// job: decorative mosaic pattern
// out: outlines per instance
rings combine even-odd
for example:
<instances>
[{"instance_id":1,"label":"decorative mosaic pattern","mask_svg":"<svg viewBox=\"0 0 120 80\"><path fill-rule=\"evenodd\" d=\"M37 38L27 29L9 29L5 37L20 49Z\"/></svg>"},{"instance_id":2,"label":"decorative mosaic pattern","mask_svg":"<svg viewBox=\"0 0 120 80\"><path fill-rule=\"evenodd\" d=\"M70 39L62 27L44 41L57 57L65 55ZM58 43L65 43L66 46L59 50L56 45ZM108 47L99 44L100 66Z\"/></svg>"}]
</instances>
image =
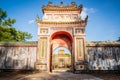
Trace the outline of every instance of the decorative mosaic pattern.
<instances>
[{"instance_id":1,"label":"decorative mosaic pattern","mask_svg":"<svg viewBox=\"0 0 120 80\"><path fill-rule=\"evenodd\" d=\"M48 29L46 28L41 28L40 30L40 34L47 34L48 33Z\"/></svg>"},{"instance_id":2,"label":"decorative mosaic pattern","mask_svg":"<svg viewBox=\"0 0 120 80\"><path fill-rule=\"evenodd\" d=\"M47 14L48 13L44 14L44 15L42 20L47 21L53 22L56 21L67 22L72 21L76 21L81 20L81 17L77 16L80 15L78 13L70 14L69 15L70 10L68 13L58 14L60 13L54 13L56 14L51 13Z\"/></svg>"},{"instance_id":3,"label":"decorative mosaic pattern","mask_svg":"<svg viewBox=\"0 0 120 80\"><path fill-rule=\"evenodd\" d=\"M47 38L41 38L40 41L40 58L46 58L47 48Z\"/></svg>"},{"instance_id":4,"label":"decorative mosaic pattern","mask_svg":"<svg viewBox=\"0 0 120 80\"><path fill-rule=\"evenodd\" d=\"M76 28L75 31L76 34L83 34L84 33L84 29L82 29Z\"/></svg>"},{"instance_id":5,"label":"decorative mosaic pattern","mask_svg":"<svg viewBox=\"0 0 120 80\"><path fill-rule=\"evenodd\" d=\"M83 43L83 39L79 38L77 38L76 41L77 48L76 46L77 58L79 60L83 60L84 58L84 52Z\"/></svg>"}]
</instances>

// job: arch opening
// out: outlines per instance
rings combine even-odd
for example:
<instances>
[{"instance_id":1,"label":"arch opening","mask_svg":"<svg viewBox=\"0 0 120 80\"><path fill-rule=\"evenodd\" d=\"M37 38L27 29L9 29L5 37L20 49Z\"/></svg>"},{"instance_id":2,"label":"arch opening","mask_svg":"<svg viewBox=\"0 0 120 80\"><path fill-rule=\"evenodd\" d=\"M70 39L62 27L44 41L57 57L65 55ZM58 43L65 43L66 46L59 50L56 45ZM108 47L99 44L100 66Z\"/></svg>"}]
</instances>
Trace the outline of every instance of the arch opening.
<instances>
[{"instance_id":1,"label":"arch opening","mask_svg":"<svg viewBox=\"0 0 120 80\"><path fill-rule=\"evenodd\" d=\"M66 71L71 70L72 58L71 54L72 56L72 44L73 40L72 36L69 32L63 31L57 31L59 32L54 32L51 36L50 40L51 46L51 52L50 57L51 55L50 59L51 63L50 65L51 69L50 71L52 72L53 70L57 70L57 71L62 69L62 71L65 70Z\"/></svg>"}]
</instances>

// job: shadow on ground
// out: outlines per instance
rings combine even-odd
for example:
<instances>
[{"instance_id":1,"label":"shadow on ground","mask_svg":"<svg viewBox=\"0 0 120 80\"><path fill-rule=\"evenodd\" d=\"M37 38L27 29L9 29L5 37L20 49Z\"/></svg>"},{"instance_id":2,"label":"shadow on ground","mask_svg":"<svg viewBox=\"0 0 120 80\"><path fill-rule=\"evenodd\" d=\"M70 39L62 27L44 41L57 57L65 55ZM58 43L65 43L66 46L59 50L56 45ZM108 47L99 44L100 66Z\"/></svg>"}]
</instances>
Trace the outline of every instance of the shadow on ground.
<instances>
[{"instance_id":1,"label":"shadow on ground","mask_svg":"<svg viewBox=\"0 0 120 80\"><path fill-rule=\"evenodd\" d=\"M31 71L16 71L18 72L14 71L13 72L9 71L11 72L5 71L7 72L3 71L5 72L0 72L0 80L120 80L120 74L108 73L100 73L96 72L96 73L93 72L85 74L84 73L80 74L76 74L69 72L55 72L51 73L45 72Z\"/></svg>"},{"instance_id":2,"label":"shadow on ground","mask_svg":"<svg viewBox=\"0 0 120 80\"><path fill-rule=\"evenodd\" d=\"M8 71L10 70L4 70L6 71L1 71L0 74L0 80L16 80L23 77L37 73L40 73L37 71L27 70L23 70L21 71L22 70L15 71L17 70L13 71L15 70L11 71L12 70Z\"/></svg>"},{"instance_id":3,"label":"shadow on ground","mask_svg":"<svg viewBox=\"0 0 120 80\"><path fill-rule=\"evenodd\" d=\"M30 75L27 76L16 80L104 80L99 78L98 78L88 74L76 74L69 72L55 72L51 73L43 72L42 73L38 73Z\"/></svg>"}]
</instances>

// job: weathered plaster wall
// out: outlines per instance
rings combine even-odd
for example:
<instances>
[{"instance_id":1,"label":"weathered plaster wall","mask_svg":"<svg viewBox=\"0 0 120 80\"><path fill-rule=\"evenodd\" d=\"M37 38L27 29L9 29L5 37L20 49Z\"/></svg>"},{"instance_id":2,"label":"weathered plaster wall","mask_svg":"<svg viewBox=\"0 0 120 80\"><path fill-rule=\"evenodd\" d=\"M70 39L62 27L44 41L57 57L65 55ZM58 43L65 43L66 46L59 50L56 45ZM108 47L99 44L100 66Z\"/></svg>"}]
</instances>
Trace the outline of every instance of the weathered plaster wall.
<instances>
[{"instance_id":1,"label":"weathered plaster wall","mask_svg":"<svg viewBox=\"0 0 120 80\"><path fill-rule=\"evenodd\" d=\"M111 41L107 42L108 41L104 42L86 42L86 49L85 58L88 63L88 66L89 70L120 70L120 42L115 42L113 41L109 42Z\"/></svg>"},{"instance_id":2,"label":"weathered plaster wall","mask_svg":"<svg viewBox=\"0 0 120 80\"><path fill-rule=\"evenodd\" d=\"M34 69L34 64L36 60L37 43L33 42L31 44L31 42L29 43L0 43L0 69Z\"/></svg>"},{"instance_id":3,"label":"weathered plaster wall","mask_svg":"<svg viewBox=\"0 0 120 80\"><path fill-rule=\"evenodd\" d=\"M35 67L36 58L37 46L37 42L31 42L27 43L0 43L0 69L34 69ZM110 42L86 42L85 45L86 43L85 59L88 63L88 66L86 66L90 69L88 70L120 70L120 42L112 42L108 41Z\"/></svg>"}]
</instances>

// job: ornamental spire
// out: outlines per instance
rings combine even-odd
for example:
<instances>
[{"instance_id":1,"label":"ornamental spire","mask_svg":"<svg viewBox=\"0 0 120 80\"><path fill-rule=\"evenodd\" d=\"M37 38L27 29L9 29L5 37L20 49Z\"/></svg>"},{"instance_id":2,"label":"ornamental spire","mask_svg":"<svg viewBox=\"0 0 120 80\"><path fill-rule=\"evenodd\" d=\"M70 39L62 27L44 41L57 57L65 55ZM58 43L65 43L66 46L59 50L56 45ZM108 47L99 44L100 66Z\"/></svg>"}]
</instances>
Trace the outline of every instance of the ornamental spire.
<instances>
[{"instance_id":1,"label":"ornamental spire","mask_svg":"<svg viewBox=\"0 0 120 80\"><path fill-rule=\"evenodd\" d=\"M37 13L36 18L36 20L39 20L39 17Z\"/></svg>"}]
</instances>

